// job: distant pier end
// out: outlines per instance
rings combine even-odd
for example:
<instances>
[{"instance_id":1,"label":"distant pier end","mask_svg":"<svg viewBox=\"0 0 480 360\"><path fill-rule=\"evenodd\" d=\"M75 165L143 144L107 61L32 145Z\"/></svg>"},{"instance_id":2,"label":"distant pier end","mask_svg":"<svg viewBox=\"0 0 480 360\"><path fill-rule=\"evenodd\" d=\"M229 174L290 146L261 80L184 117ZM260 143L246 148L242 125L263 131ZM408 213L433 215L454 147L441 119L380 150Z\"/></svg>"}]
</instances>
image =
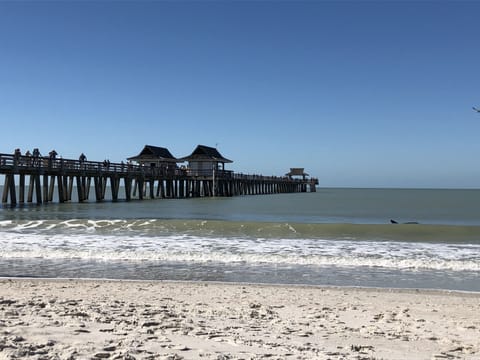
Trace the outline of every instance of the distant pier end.
<instances>
[{"instance_id":1,"label":"distant pier end","mask_svg":"<svg viewBox=\"0 0 480 360\"><path fill-rule=\"evenodd\" d=\"M165 148L146 144L137 155L127 158L128 162L114 163L107 161L87 161L83 153L78 160L58 158L56 152L47 157L29 153L23 154L17 151L13 154L0 154L0 174L6 175L2 197L2 203L12 205L35 202L39 204L53 202L55 196L58 202L62 203L73 199L79 202L89 201L92 188L96 201L103 201L109 188L112 201L151 198L179 198L251 195L304 192L315 192L318 179L309 177L302 168L291 168L289 173L284 176L245 175L225 169L225 164L232 163L215 148L199 144L189 156L176 158Z\"/></svg>"},{"instance_id":2,"label":"distant pier end","mask_svg":"<svg viewBox=\"0 0 480 360\"><path fill-rule=\"evenodd\" d=\"M310 188L310 192L314 192L316 191L316 187L319 183L317 178L313 178L309 179L310 175L305 172L303 168L290 168L290 172L284 175L287 177L291 179L301 179L304 183L305 188L304 192L308 191L306 190L307 184Z\"/></svg>"}]
</instances>

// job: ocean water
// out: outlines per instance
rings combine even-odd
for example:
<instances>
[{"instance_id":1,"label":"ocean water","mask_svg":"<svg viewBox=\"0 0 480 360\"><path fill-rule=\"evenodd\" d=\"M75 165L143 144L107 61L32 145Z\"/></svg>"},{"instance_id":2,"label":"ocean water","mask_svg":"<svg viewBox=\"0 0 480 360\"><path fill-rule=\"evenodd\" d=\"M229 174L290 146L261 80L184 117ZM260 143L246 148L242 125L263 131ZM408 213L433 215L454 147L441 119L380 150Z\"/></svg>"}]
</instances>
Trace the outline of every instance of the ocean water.
<instances>
[{"instance_id":1,"label":"ocean water","mask_svg":"<svg viewBox=\"0 0 480 360\"><path fill-rule=\"evenodd\" d=\"M316 193L283 194L224 198L163 199L123 202L97 202L17 206L0 208L0 277L68 277L243 282L265 283L447 289L480 292L480 190L370 189L349 189L319 188ZM391 224L391 218L399 224Z\"/></svg>"}]
</instances>

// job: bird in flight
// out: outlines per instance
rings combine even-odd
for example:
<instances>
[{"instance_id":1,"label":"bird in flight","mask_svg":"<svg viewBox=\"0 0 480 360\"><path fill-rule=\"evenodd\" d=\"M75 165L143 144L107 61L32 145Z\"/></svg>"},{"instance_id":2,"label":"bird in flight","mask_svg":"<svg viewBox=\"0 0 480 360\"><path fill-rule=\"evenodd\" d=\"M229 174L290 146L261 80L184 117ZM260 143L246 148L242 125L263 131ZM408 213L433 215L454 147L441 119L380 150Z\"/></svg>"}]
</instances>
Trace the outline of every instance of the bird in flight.
<instances>
[{"instance_id":1,"label":"bird in flight","mask_svg":"<svg viewBox=\"0 0 480 360\"><path fill-rule=\"evenodd\" d=\"M476 108L477 107L472 107L473 110L479 113L480 113L480 109Z\"/></svg>"}]
</instances>

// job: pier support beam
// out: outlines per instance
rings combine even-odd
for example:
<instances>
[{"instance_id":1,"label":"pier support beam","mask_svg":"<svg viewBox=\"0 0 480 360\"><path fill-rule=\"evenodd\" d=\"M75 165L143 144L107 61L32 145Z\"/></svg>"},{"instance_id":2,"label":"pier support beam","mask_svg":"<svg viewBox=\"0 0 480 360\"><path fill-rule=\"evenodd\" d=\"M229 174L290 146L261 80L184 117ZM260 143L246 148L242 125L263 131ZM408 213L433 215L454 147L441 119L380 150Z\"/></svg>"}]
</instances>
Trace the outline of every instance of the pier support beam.
<instances>
[{"instance_id":1,"label":"pier support beam","mask_svg":"<svg viewBox=\"0 0 480 360\"><path fill-rule=\"evenodd\" d=\"M43 175L43 179L42 190L43 199L42 199L44 203L47 203L49 200L48 194L49 196L48 188L49 178L47 174Z\"/></svg>"},{"instance_id":2,"label":"pier support beam","mask_svg":"<svg viewBox=\"0 0 480 360\"><path fill-rule=\"evenodd\" d=\"M24 174L20 174L19 179L19 201L22 205L24 203L25 193L25 176Z\"/></svg>"},{"instance_id":3,"label":"pier support beam","mask_svg":"<svg viewBox=\"0 0 480 360\"><path fill-rule=\"evenodd\" d=\"M16 197L15 184L14 175L12 174L7 174L5 177L4 187L3 191L2 202L7 204L8 200L8 195L10 195L10 204L15 206L17 202Z\"/></svg>"},{"instance_id":4,"label":"pier support beam","mask_svg":"<svg viewBox=\"0 0 480 360\"><path fill-rule=\"evenodd\" d=\"M41 186L40 175L35 175L35 182L36 198L37 204L42 204L42 190Z\"/></svg>"},{"instance_id":5,"label":"pier support beam","mask_svg":"<svg viewBox=\"0 0 480 360\"><path fill-rule=\"evenodd\" d=\"M64 183L61 175L59 175L57 176L58 190L58 195L59 201L60 203L64 203L65 199L64 194Z\"/></svg>"},{"instance_id":6,"label":"pier support beam","mask_svg":"<svg viewBox=\"0 0 480 360\"><path fill-rule=\"evenodd\" d=\"M132 179L128 176L124 178L124 184L126 200L129 201L131 200L132 182Z\"/></svg>"},{"instance_id":7,"label":"pier support beam","mask_svg":"<svg viewBox=\"0 0 480 360\"><path fill-rule=\"evenodd\" d=\"M85 195L84 182L80 176L76 176L76 180L77 192L78 202L82 202L85 200L84 197Z\"/></svg>"},{"instance_id":8,"label":"pier support beam","mask_svg":"<svg viewBox=\"0 0 480 360\"><path fill-rule=\"evenodd\" d=\"M48 201L51 202L53 201L54 192L55 188L55 176L53 176L50 178L50 182L48 192Z\"/></svg>"}]
</instances>

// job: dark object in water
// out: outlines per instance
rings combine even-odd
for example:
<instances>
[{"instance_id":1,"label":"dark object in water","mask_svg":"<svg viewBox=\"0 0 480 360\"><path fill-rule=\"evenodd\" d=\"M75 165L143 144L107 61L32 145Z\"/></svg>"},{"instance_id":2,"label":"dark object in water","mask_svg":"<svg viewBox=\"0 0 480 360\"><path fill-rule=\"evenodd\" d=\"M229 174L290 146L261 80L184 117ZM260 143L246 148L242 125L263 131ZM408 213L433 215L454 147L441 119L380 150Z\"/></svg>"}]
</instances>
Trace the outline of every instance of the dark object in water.
<instances>
[{"instance_id":1,"label":"dark object in water","mask_svg":"<svg viewBox=\"0 0 480 360\"><path fill-rule=\"evenodd\" d=\"M411 221L409 222L405 222L402 224L419 224L419 223L415 221ZM398 222L392 219L390 220L391 224L398 224Z\"/></svg>"}]
</instances>

